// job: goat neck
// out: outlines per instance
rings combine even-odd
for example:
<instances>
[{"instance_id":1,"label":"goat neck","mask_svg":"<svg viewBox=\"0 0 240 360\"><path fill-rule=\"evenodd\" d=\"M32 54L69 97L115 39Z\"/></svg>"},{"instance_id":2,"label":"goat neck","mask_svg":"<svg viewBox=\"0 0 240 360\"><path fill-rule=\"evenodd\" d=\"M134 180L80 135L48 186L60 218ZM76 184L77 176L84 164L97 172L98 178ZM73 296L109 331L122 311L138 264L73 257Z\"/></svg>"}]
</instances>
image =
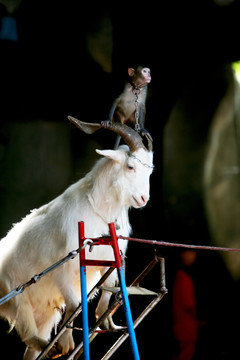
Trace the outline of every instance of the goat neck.
<instances>
[{"instance_id":1,"label":"goat neck","mask_svg":"<svg viewBox=\"0 0 240 360\"><path fill-rule=\"evenodd\" d=\"M103 164L105 161L105 166L97 167L94 169L94 173L90 172L88 175L90 179L95 179L93 184L91 190L86 193L89 203L93 211L106 223L115 222L120 214L122 209L125 205L119 197L118 182L114 174L116 173L112 167L111 162L107 159L104 158L100 160L99 164ZM116 164L117 168L119 166Z\"/></svg>"}]
</instances>

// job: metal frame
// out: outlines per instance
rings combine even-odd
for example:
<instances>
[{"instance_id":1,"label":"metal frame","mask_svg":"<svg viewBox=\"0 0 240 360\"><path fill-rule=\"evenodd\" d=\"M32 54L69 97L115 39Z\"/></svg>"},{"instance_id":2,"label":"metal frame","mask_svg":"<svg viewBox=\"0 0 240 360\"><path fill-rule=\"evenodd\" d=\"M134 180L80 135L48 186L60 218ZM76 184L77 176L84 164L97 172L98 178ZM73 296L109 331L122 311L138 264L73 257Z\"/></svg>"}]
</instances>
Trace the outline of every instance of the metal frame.
<instances>
[{"instance_id":1,"label":"metal frame","mask_svg":"<svg viewBox=\"0 0 240 360\"><path fill-rule=\"evenodd\" d=\"M123 266L121 258L118 244L118 240L114 223L110 223L109 226L110 238L101 238L97 240L97 245L108 245L112 246L114 254L115 261L107 261L107 266L113 267L117 269L120 287L121 296L122 296L123 303L128 331L130 337L131 343L132 352L134 360L140 360L137 342L133 324L133 321L126 286ZM83 328L83 354L84 360L90 360L89 341L89 335L88 312L87 291L86 270L86 266L106 266L106 262L101 260L90 260L86 259L85 254L85 247L80 253L80 265L81 287L82 310ZM83 246L85 240L86 240L84 232L84 222L79 222L79 247ZM93 241L92 245L96 245Z\"/></svg>"},{"instance_id":2,"label":"metal frame","mask_svg":"<svg viewBox=\"0 0 240 360\"><path fill-rule=\"evenodd\" d=\"M131 331L135 334L134 330L142 321L155 307L168 291L167 291L165 279L165 259L157 255L155 250L155 254L153 259L131 284L129 288L126 288L126 284L122 284L126 291L122 296L121 290L117 292L113 301L107 310L90 329L86 328L86 324L88 324L88 319L85 318L85 335L83 335L83 341L77 345L71 354L65 359L68 360L77 360L84 352L87 346L87 353L84 354L86 360L89 360L89 346L99 333L97 329L101 324L109 315L113 315L123 303L123 297L127 297L128 302L127 290L136 287L139 289L140 282L144 279L155 266L156 264L160 264L160 292L155 294L154 298L146 307L132 324L132 328ZM125 282L120 254L118 247L117 236L115 230L114 224L109 224L111 238L104 238L90 239L91 246L105 244L103 245L112 245L111 240L112 235L117 245L117 261L105 261L99 260L100 266L106 266L110 268L107 271L87 296L87 302L102 288L101 286L118 265L122 269L123 281ZM65 330L67 328L77 329L71 326L73 321L83 310L83 301L61 328L57 334L39 356L36 360L43 360L49 351L54 345ZM110 358L129 336L129 328L123 331L121 331L118 339L101 359L102 360L106 360ZM81 246L82 250L79 254L81 265L83 265L82 273L83 279L86 273L86 266L90 266L91 262L95 266L94 260L90 260L84 259L85 253L85 246ZM81 244L89 239L84 237L84 226L81 221L79 224L79 240ZM138 359L140 360L138 350L136 354L134 355L135 347L137 346L136 341L132 346L133 355L136 356L133 360ZM86 301L86 293L84 294L85 300L85 306L87 306ZM130 306L127 311L131 315ZM84 315L88 315L86 311Z\"/></svg>"},{"instance_id":3,"label":"metal frame","mask_svg":"<svg viewBox=\"0 0 240 360\"><path fill-rule=\"evenodd\" d=\"M134 322L134 328L136 328L142 321L153 309L155 307L168 291L166 287L165 276L165 259L155 254L155 257L133 282L130 286L131 287L135 286L139 286L140 282L144 279L155 266L158 263L160 263L160 292L156 296L142 312L137 318ZM125 331L100 360L106 360L110 358L123 343L128 337L128 333L129 332Z\"/></svg>"}]
</instances>

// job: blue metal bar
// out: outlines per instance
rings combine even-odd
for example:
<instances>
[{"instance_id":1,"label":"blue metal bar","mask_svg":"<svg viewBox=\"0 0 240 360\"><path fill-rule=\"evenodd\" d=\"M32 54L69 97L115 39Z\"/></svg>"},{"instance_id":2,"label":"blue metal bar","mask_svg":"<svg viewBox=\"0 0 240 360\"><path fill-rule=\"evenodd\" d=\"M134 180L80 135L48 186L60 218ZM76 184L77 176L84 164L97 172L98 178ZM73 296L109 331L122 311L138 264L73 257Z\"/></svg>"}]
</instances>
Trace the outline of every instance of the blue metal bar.
<instances>
[{"instance_id":1,"label":"blue metal bar","mask_svg":"<svg viewBox=\"0 0 240 360\"><path fill-rule=\"evenodd\" d=\"M132 352L134 357L134 360L140 360L140 359L137 342L134 328L132 316L127 292L125 279L123 267L121 265L121 267L117 269L118 273L120 287L123 303L128 330L130 339L131 341Z\"/></svg>"},{"instance_id":2,"label":"blue metal bar","mask_svg":"<svg viewBox=\"0 0 240 360\"><path fill-rule=\"evenodd\" d=\"M118 244L118 240L114 223L110 223L109 226L110 235L111 235L112 245L115 257L120 287L123 303L128 330L131 343L132 351L134 359L135 360L140 360L136 337L134 327L131 311L130 306L126 285L122 261Z\"/></svg>"},{"instance_id":3,"label":"blue metal bar","mask_svg":"<svg viewBox=\"0 0 240 360\"><path fill-rule=\"evenodd\" d=\"M86 271L86 267L84 266L80 266L81 287L81 291L82 311L82 319L83 325L82 323L83 329L83 354L84 360L88 360L90 359L89 346L89 332L88 313L88 309L87 292Z\"/></svg>"}]
</instances>

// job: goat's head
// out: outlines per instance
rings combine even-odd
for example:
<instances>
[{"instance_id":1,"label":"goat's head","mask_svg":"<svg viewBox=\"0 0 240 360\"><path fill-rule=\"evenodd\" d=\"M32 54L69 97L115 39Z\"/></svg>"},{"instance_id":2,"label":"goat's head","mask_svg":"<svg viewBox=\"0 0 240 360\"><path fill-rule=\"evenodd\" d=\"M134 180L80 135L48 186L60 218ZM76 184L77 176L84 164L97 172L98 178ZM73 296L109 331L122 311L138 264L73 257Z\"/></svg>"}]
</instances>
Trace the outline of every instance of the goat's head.
<instances>
[{"instance_id":1,"label":"goat's head","mask_svg":"<svg viewBox=\"0 0 240 360\"><path fill-rule=\"evenodd\" d=\"M98 154L106 157L114 161L116 170L115 172L116 176L115 183L119 188L118 194L125 197L120 200L127 205L137 208L144 207L149 199L149 178L153 170L153 161L152 142L148 139L148 144L146 148L143 142L142 137L134 130L128 126L118 123L109 123L106 128L120 135L126 144L121 146L116 150L96 150ZM68 119L86 133L90 134L103 127L98 123L89 123L83 122L70 116L69 115ZM121 192L121 186L124 186L124 191Z\"/></svg>"},{"instance_id":2,"label":"goat's head","mask_svg":"<svg viewBox=\"0 0 240 360\"><path fill-rule=\"evenodd\" d=\"M113 186L116 190L117 201L122 204L123 204L137 208L144 207L149 199L149 178L153 170L152 161L152 152L146 152L143 148L139 149L133 153L129 153L129 146L123 145L116 150L96 150L97 153L110 159L114 162L111 174L109 172L109 177L112 176L111 181Z\"/></svg>"}]
</instances>

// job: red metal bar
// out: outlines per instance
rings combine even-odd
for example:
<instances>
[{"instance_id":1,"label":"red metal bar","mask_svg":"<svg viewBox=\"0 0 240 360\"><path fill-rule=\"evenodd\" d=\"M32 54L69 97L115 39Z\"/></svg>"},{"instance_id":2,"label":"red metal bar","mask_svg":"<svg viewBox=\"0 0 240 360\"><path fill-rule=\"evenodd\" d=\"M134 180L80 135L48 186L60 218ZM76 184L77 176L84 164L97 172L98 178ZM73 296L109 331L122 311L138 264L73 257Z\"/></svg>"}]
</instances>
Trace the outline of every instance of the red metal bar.
<instances>
[{"instance_id":1,"label":"red metal bar","mask_svg":"<svg viewBox=\"0 0 240 360\"><path fill-rule=\"evenodd\" d=\"M113 267L117 267L116 261L106 260L98 260L86 259L82 260L81 258L81 265L84 266L100 266Z\"/></svg>"},{"instance_id":2,"label":"red metal bar","mask_svg":"<svg viewBox=\"0 0 240 360\"><path fill-rule=\"evenodd\" d=\"M92 246L101 245L108 245L112 246L114 253L115 257L115 261L107 260L98 260L86 259L85 248L80 252L80 262L81 266L99 266L112 267L119 268L122 266L122 262L119 249L117 236L114 223L110 223L112 224L109 224L110 236L112 237L100 238L89 238L93 241ZM79 240L79 248L83 247L84 241L84 240L89 239L85 237L84 222L82 221L78 222Z\"/></svg>"},{"instance_id":3,"label":"red metal bar","mask_svg":"<svg viewBox=\"0 0 240 360\"><path fill-rule=\"evenodd\" d=\"M78 222L79 241L79 247L80 249L83 245L83 243L85 239L85 235L84 222L82 221L80 222ZM84 263L85 257L85 247L82 251L81 250L79 254L80 256L80 264L83 260Z\"/></svg>"},{"instance_id":4,"label":"red metal bar","mask_svg":"<svg viewBox=\"0 0 240 360\"><path fill-rule=\"evenodd\" d=\"M122 262L119 247L118 242L118 238L116 232L115 226L114 223L110 223L109 226L110 233L111 237L111 244L113 248L116 264L116 265L119 270L122 266Z\"/></svg>"}]
</instances>

